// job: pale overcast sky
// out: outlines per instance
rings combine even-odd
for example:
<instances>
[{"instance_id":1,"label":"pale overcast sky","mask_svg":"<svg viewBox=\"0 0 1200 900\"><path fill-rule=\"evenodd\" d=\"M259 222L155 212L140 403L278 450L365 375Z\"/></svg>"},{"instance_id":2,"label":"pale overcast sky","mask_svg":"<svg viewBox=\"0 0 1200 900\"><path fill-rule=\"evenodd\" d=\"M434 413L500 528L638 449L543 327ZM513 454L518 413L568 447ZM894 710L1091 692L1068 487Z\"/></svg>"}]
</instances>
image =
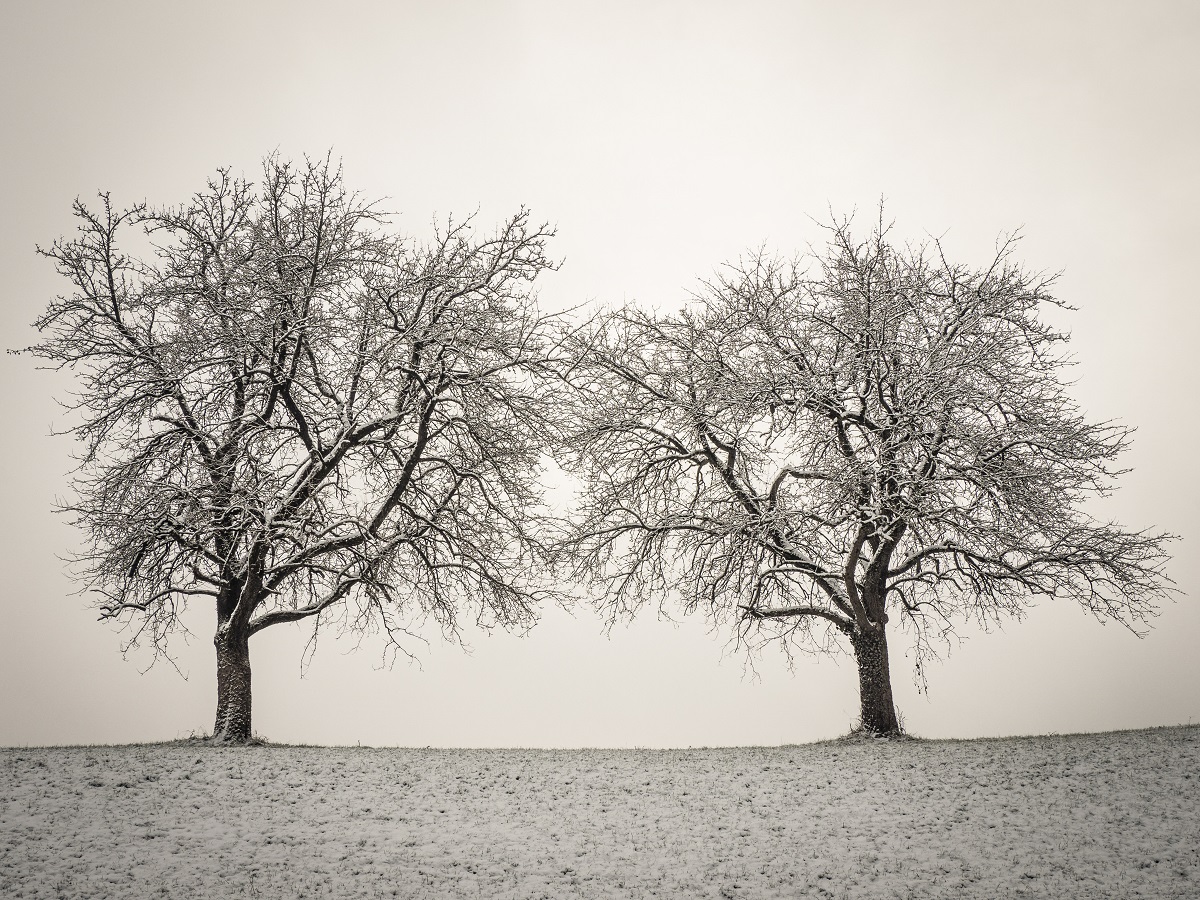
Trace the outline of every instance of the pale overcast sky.
<instances>
[{"instance_id":1,"label":"pale overcast sky","mask_svg":"<svg viewBox=\"0 0 1200 900\"><path fill-rule=\"evenodd\" d=\"M631 3L5 3L0 10L0 145L5 183L0 243L0 341L7 349L32 343L30 323L62 285L34 249L71 228L70 201L110 189L118 202L178 203L221 164L254 177L264 153L338 155L352 187L386 199L400 229L422 236L435 214L474 211L492 223L524 203L560 228L554 249L566 262L540 289L546 308L630 300L672 307L714 266L760 244L789 253L820 237L811 217L873 207L883 195L902 238L940 234L957 259L985 260L1000 233L1024 227L1019 256L1032 268L1063 271L1057 294L1080 309L1063 320L1073 332L1078 396L1094 418L1115 418L1139 428L1120 491L1096 511L1132 527L1154 526L1181 534L1170 571L1184 593L1144 640L1068 607L1044 605L1000 633L974 633L931 674L928 698L914 691L903 638L892 638L897 703L911 732L932 737L1102 730L1200 721L1200 508L1196 282L1200 89L1200 5L1177 3L654 3ZM306 630L274 628L253 640L255 729L273 741L456 746L681 746L795 743L845 733L859 711L853 659L798 660L793 673L771 652L758 661L756 679L702 621L642 621L606 635L593 613L550 610L528 637L470 635L471 656L432 640L416 665L380 669L380 644L325 639L302 680L299 663ZM186 679L143 653L120 657L121 636L95 619L61 565L77 536L51 506L66 490L71 440L49 437L70 379L37 372L30 358L4 355L0 479L0 744L157 741L211 728L214 697L213 612L197 607L189 619L196 639L175 648Z\"/></svg>"}]
</instances>

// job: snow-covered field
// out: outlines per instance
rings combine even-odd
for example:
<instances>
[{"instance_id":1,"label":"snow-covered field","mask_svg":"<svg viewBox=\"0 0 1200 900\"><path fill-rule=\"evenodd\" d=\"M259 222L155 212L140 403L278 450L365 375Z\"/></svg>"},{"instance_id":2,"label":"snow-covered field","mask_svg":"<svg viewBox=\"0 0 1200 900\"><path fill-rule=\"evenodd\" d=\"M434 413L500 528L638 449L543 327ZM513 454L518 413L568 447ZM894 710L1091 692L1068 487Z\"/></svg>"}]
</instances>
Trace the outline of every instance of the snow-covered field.
<instances>
[{"instance_id":1,"label":"snow-covered field","mask_svg":"<svg viewBox=\"0 0 1200 900\"><path fill-rule=\"evenodd\" d=\"M969 897L1200 897L1200 726L1134 732L967 741L851 741L773 748L675 750L450 750L278 747L223 749L185 744L0 750L0 898L221 898L426 897L548 898Z\"/></svg>"}]
</instances>

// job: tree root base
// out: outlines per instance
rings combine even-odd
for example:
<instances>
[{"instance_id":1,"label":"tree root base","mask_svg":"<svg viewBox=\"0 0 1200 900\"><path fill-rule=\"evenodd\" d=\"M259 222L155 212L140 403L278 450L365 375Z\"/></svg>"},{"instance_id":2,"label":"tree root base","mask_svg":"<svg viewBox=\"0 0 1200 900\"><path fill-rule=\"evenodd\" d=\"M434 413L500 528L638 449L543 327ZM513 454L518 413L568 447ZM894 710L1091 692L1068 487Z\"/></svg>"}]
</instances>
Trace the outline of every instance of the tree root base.
<instances>
[{"instance_id":1,"label":"tree root base","mask_svg":"<svg viewBox=\"0 0 1200 900\"><path fill-rule=\"evenodd\" d=\"M820 743L854 744L865 744L885 742L889 743L896 742L915 742L921 739L901 731L889 733L873 731L869 729L865 729L860 726L853 729L846 734Z\"/></svg>"},{"instance_id":2,"label":"tree root base","mask_svg":"<svg viewBox=\"0 0 1200 900\"><path fill-rule=\"evenodd\" d=\"M192 734L173 743L198 746L261 747L272 746L269 741L257 735L241 740L222 735L200 734Z\"/></svg>"}]
</instances>

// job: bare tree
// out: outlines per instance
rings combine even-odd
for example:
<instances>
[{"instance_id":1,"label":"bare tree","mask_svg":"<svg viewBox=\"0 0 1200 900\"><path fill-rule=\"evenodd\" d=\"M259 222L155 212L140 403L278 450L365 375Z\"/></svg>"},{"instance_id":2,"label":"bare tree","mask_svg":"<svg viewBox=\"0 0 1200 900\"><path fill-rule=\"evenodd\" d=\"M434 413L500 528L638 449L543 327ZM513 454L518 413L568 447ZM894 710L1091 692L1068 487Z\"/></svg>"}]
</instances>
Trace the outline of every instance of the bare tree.
<instances>
[{"instance_id":1,"label":"bare tree","mask_svg":"<svg viewBox=\"0 0 1200 900\"><path fill-rule=\"evenodd\" d=\"M632 615L653 598L665 609L702 610L753 646L771 638L815 652L852 648L858 665L863 729L886 736L900 732L889 674L887 626L895 617L916 631L919 666L961 621L1014 615L1039 598L1072 599L1097 616L1137 627L1173 589L1163 572L1167 536L1094 520L1082 507L1089 497L1107 494L1131 429L1111 422L1089 424L1064 389L1064 336L1039 319L1051 283L1014 264L1010 240L983 271L949 263L939 247L895 248L881 226L867 242L856 241L844 221L831 226L829 249L808 263L813 273L761 253L723 270L677 315L657 315L631 307L598 319L575 335L567 381L574 387L579 426L567 439L566 466L584 481L580 508L564 548L578 575L606 586L599 603L611 619Z\"/></svg>"},{"instance_id":2,"label":"bare tree","mask_svg":"<svg viewBox=\"0 0 1200 900\"><path fill-rule=\"evenodd\" d=\"M486 627L530 624L541 594L526 577L541 529L535 479L550 409L540 373L549 329L535 307L530 283L554 264L544 255L550 229L532 226L524 209L487 237L476 236L470 222L448 222L426 246L389 236L376 208L345 188L340 169L327 161L296 165L271 157L257 187L224 171L178 208L115 210L106 194L98 211L77 202L78 234L43 251L73 286L35 322L44 338L31 352L80 373L73 432L82 445L70 509L89 540L80 572L99 594L100 618L122 621L163 654L187 604L201 599L214 605L218 695L213 739L242 743L252 737L249 638L268 627L299 621L335 623L357 630L380 630L397 650L411 620L429 617L455 638L464 608ZM139 240L153 248L138 257L122 249Z\"/></svg>"}]
</instances>

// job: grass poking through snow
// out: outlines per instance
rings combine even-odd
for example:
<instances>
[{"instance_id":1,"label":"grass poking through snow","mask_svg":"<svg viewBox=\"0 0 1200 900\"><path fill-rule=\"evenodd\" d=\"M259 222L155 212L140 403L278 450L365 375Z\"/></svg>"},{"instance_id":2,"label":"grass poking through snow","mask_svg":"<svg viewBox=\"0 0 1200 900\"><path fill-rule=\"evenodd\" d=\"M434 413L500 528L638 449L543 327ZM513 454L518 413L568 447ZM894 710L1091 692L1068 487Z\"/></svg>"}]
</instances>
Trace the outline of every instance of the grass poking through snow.
<instances>
[{"instance_id":1,"label":"grass poking through snow","mask_svg":"<svg viewBox=\"0 0 1200 900\"><path fill-rule=\"evenodd\" d=\"M0 750L0 897L11 898L388 898L703 898L793 898L1200 897L1200 727L1178 727L1137 732L967 741L849 741L775 748L672 750L443 750L291 747L218 748L192 744Z\"/></svg>"}]
</instances>

